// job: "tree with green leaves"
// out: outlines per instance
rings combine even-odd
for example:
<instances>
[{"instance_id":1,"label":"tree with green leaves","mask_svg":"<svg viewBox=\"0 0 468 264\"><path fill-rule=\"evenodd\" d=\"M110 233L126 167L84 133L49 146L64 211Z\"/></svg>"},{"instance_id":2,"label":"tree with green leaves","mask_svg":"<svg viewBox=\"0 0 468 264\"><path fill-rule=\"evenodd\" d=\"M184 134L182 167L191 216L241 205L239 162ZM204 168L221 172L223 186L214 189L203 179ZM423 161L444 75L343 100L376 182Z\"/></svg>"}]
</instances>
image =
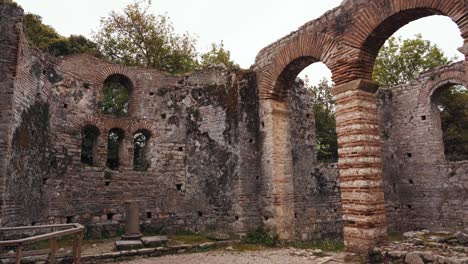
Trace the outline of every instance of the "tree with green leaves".
<instances>
[{"instance_id":1,"label":"tree with green leaves","mask_svg":"<svg viewBox=\"0 0 468 264\"><path fill-rule=\"evenodd\" d=\"M443 133L443 137L445 149L445 156L447 161L455 161L468 160L468 89L458 85L450 87L452 88L442 90L438 96L438 107L440 111L441 123Z\"/></svg>"},{"instance_id":2,"label":"tree with green leaves","mask_svg":"<svg viewBox=\"0 0 468 264\"><path fill-rule=\"evenodd\" d=\"M33 45L43 51L48 51L49 47L55 42L60 40L62 38L55 30L55 29L50 26L43 24L42 19L39 15L31 14L26 14L23 19L23 23L26 34Z\"/></svg>"},{"instance_id":3,"label":"tree with green leaves","mask_svg":"<svg viewBox=\"0 0 468 264\"><path fill-rule=\"evenodd\" d=\"M175 33L173 25L167 15L161 15L155 16L148 11L151 5L151 0L140 0L126 6L121 12L112 11L109 16L101 19L100 29L94 33L93 37L104 57L116 63L132 66L138 66L149 67L175 74L185 73L193 71L198 66L197 57L197 53L195 47L196 39L187 33L180 35Z\"/></svg>"},{"instance_id":4,"label":"tree with green leaves","mask_svg":"<svg viewBox=\"0 0 468 264\"><path fill-rule=\"evenodd\" d=\"M376 59L373 74L373 80L383 86L394 86L402 83L406 83L414 79L419 73L435 68L435 67L448 64L451 60L448 59L438 47L427 40L423 40L421 35L419 34L412 39L404 39L391 37L381 49Z\"/></svg>"},{"instance_id":5,"label":"tree with green leaves","mask_svg":"<svg viewBox=\"0 0 468 264\"><path fill-rule=\"evenodd\" d=\"M69 37L64 37L57 33L55 29L50 26L43 24L42 19L40 16L33 14L26 14L23 21L25 32L28 38L33 45L41 50L49 53L55 56L62 56L80 53L87 53L95 56L100 57L100 54L95 43L83 36L79 35L73 35Z\"/></svg>"},{"instance_id":6,"label":"tree with green leaves","mask_svg":"<svg viewBox=\"0 0 468 264\"><path fill-rule=\"evenodd\" d=\"M70 37L64 38L62 37L58 40L51 43L48 48L49 53L55 56L61 56L73 54L80 54L84 53L92 55L98 57L102 56L99 51L96 44L82 35L71 35Z\"/></svg>"},{"instance_id":7,"label":"tree with green leaves","mask_svg":"<svg viewBox=\"0 0 468 264\"><path fill-rule=\"evenodd\" d=\"M230 51L225 49L224 47L224 43L222 41L219 45L215 43L211 43L211 49L207 52L202 54L201 57L201 65L204 66L211 64L222 64L226 66L228 68L238 68L239 66L233 61L231 59Z\"/></svg>"},{"instance_id":8,"label":"tree with green leaves","mask_svg":"<svg viewBox=\"0 0 468 264\"><path fill-rule=\"evenodd\" d=\"M331 92L332 84L329 83L327 79L323 79L318 85L311 85L307 76L305 77L304 83L305 87L310 91L314 105L316 137L317 160L321 162L338 162L338 146L336 130L335 111L335 102Z\"/></svg>"}]
</instances>

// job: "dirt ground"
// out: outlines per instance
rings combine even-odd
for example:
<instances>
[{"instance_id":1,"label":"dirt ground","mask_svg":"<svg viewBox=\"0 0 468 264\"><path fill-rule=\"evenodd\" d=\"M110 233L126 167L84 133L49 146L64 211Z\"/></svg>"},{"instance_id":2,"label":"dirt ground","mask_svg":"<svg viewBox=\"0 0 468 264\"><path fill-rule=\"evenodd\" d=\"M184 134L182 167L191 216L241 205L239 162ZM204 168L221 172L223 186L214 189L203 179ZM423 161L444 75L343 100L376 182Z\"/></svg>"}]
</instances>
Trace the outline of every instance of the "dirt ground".
<instances>
[{"instance_id":1,"label":"dirt ground","mask_svg":"<svg viewBox=\"0 0 468 264\"><path fill-rule=\"evenodd\" d=\"M343 254L333 253L327 253L326 256L316 257L311 251L295 249L271 249L273 250L250 251L229 251L225 250L221 251L216 251L201 253L187 254L166 256L154 258L139 258L125 262L119 262L119 264L302 264L306 263L315 264L338 264L343 263Z\"/></svg>"}]
</instances>

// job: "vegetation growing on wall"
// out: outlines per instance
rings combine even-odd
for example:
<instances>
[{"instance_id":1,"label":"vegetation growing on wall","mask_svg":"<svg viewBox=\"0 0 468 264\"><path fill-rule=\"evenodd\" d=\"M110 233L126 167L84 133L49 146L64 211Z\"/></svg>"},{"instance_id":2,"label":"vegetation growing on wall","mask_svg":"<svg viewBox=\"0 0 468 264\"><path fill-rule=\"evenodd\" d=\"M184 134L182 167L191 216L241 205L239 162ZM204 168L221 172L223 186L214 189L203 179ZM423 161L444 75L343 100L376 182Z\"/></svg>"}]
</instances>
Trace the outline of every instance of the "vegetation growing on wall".
<instances>
[{"instance_id":1,"label":"vegetation growing on wall","mask_svg":"<svg viewBox=\"0 0 468 264\"><path fill-rule=\"evenodd\" d=\"M129 98L131 90L131 86L130 82L126 77L119 75L113 75L106 80L104 84L103 97L99 104L101 109L104 114L109 114L119 116L124 116L128 114Z\"/></svg>"}]
</instances>

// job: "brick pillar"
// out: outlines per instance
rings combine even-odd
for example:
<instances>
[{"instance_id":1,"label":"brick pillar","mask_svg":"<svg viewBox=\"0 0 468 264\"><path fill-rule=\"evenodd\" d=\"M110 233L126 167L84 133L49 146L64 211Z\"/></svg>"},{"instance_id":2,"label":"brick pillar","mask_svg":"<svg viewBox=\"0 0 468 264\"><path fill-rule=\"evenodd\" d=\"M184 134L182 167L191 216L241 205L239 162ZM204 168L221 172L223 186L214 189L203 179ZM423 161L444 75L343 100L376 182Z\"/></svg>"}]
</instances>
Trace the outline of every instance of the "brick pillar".
<instances>
[{"instance_id":1,"label":"brick pillar","mask_svg":"<svg viewBox=\"0 0 468 264\"><path fill-rule=\"evenodd\" d=\"M366 255L369 249L386 238L387 230L385 212L380 139L378 124L377 108L375 95L378 85L370 81L359 79L333 88L332 92L336 97L336 117L339 151L339 161L340 183L343 213L345 224L344 230L345 250L350 255L356 254L361 255Z\"/></svg>"},{"instance_id":2,"label":"brick pillar","mask_svg":"<svg viewBox=\"0 0 468 264\"><path fill-rule=\"evenodd\" d=\"M295 238L294 215L294 197L292 167L292 156L290 144L289 123L289 109L286 102L270 100L262 100L260 103L260 113L262 140L262 159L261 163L262 171L262 186L261 201L262 215L265 226L281 240L292 240Z\"/></svg>"},{"instance_id":3,"label":"brick pillar","mask_svg":"<svg viewBox=\"0 0 468 264\"><path fill-rule=\"evenodd\" d=\"M125 131L125 133L124 137L120 143L119 153L119 157L121 166L122 169L131 170L133 170L133 151L134 145L133 147L134 141L133 136L129 131Z\"/></svg>"},{"instance_id":4,"label":"brick pillar","mask_svg":"<svg viewBox=\"0 0 468 264\"><path fill-rule=\"evenodd\" d=\"M95 161L95 167L106 167L107 163L107 157L108 139L109 131L107 130L101 130L99 136L97 140L97 145Z\"/></svg>"}]
</instances>

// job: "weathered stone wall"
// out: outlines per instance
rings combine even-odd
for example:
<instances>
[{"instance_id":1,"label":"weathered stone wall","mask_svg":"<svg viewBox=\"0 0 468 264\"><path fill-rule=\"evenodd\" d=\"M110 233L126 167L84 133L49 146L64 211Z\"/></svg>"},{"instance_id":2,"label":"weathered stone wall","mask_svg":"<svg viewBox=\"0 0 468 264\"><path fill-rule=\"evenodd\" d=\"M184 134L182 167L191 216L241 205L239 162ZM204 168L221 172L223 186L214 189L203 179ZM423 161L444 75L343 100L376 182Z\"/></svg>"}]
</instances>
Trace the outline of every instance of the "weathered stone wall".
<instances>
[{"instance_id":1,"label":"weathered stone wall","mask_svg":"<svg viewBox=\"0 0 468 264\"><path fill-rule=\"evenodd\" d=\"M0 16L2 19L0 25L0 83L0 91L1 95L0 104L0 173L0 192L3 197L6 171L6 166L8 158L8 148L12 133L10 125L12 121L12 111L14 88L14 79L16 75L16 68L18 55L19 39L21 28L21 22L23 11L20 9L15 8L10 5L0 5ZM2 196L0 204L3 207L4 201Z\"/></svg>"},{"instance_id":2,"label":"weathered stone wall","mask_svg":"<svg viewBox=\"0 0 468 264\"><path fill-rule=\"evenodd\" d=\"M293 166L292 148L289 144L291 135L283 131L285 126L290 123L290 115L284 110L289 108L287 100L288 92L298 74L309 65L318 61L322 62L332 71L332 79L336 85L332 91L336 98L336 116L339 151L340 188L344 226L344 237L346 251L352 254L365 254L375 245L385 240L387 229L381 151L381 143L375 93L378 87L372 80L372 73L378 52L387 39L404 25L421 18L433 15L446 15L459 27L464 43L460 50L466 57L468 53L468 5L462 0L345 0L337 7L262 49L257 56L254 68L258 79L260 122L266 126L261 128L260 133L265 140L261 150L261 168L265 200L264 207L275 213L264 222L280 233L282 239L288 239L293 232L290 208L294 207L293 192L294 180L292 176Z\"/></svg>"},{"instance_id":3,"label":"weathered stone wall","mask_svg":"<svg viewBox=\"0 0 468 264\"><path fill-rule=\"evenodd\" d=\"M460 230L468 227L468 161L450 162L445 160L439 112L436 105L432 99L433 93L452 84L468 85L465 71L466 63L460 62L425 73L411 83L389 88L381 88L378 93L379 101L381 136L383 140L383 157L386 206L386 210L389 227L391 231L398 232L420 229L441 230Z\"/></svg>"},{"instance_id":4,"label":"weathered stone wall","mask_svg":"<svg viewBox=\"0 0 468 264\"><path fill-rule=\"evenodd\" d=\"M55 72L52 60L37 50L30 47L22 32L22 12L18 12L19 9L9 5L1 7L15 10L16 17L5 15L4 19L13 18L17 19L17 24L7 32L16 32L15 38L15 49L7 51L18 55L14 67L14 78L13 89L8 97L13 100L7 111L10 122L5 124L10 130L6 138L9 139L6 170L5 188L2 193L3 201L2 224L9 225L16 223L30 224L35 223L34 219L46 215L47 211L45 195L42 183L44 178L59 167L55 162L49 131L49 114L48 91L53 83L60 81Z\"/></svg>"},{"instance_id":5,"label":"weathered stone wall","mask_svg":"<svg viewBox=\"0 0 468 264\"><path fill-rule=\"evenodd\" d=\"M58 60L49 57L30 46L21 30L21 11L17 16L17 42L12 44L20 52L19 60L11 62L17 72L11 79L13 95L10 126L12 137L9 142L8 166L2 220L4 226L79 222L86 225L90 235L115 235L124 223L124 200L140 200L141 218L145 230L170 232L186 229L197 231L210 230L241 233L260 227L269 213L261 210L263 181L260 176L260 146L263 140L259 134L258 95L255 72L236 70L229 71L221 67L210 67L188 76L172 76L155 70L115 65L87 55L72 55ZM296 238L307 239L340 235L341 225L337 181L337 170L334 165L318 164L315 157L314 121L310 97L301 85L290 98L293 121L285 129L294 135L294 150L298 158L293 164L295 185L291 196L295 204ZM99 108L104 80L112 74L122 74L130 79L132 89L128 116L120 117L102 114ZM120 127L125 133L122 145L120 169L113 171L106 168L108 131ZM81 129L87 125L92 125L99 129L94 167L81 163ZM140 128L150 132L146 156L150 166L147 171L134 171L133 166L133 136ZM303 116L307 116L307 122L303 122Z\"/></svg>"},{"instance_id":6,"label":"weathered stone wall","mask_svg":"<svg viewBox=\"0 0 468 264\"><path fill-rule=\"evenodd\" d=\"M311 239L344 237L348 251L364 252L386 235L387 221L391 230L400 231L417 228L452 229L467 227L467 162L444 162L440 125L429 99L436 89L450 83L467 84L464 62L424 74L413 83L389 89L381 88L375 97L376 84L367 79L375 50L381 41L401 24L439 11L456 18L458 25L465 25L461 0L433 2L432 10L421 12L422 2L387 0L373 1L344 1L342 6L307 24L296 32L264 49L258 56L255 71L229 70L219 67L210 67L187 76L174 76L154 70L117 65L86 55L73 55L58 60L50 58L30 46L21 31L21 11L8 5L0 5L2 36L0 59L0 83L4 96L0 102L2 119L0 148L2 163L2 225L21 225L76 222L84 223L91 235L115 235L123 225L125 200L140 200L141 218L145 230L171 232L182 229L203 230L243 233L263 225L282 239ZM331 68L338 86L333 89L337 102L337 131L339 138L339 164L321 164L316 161L314 115L310 96L295 79L300 70L319 59ZM119 117L102 114L99 108L104 81L114 73L126 76L132 85L128 116ZM81 128L91 124L99 129L95 166L81 163ZM142 128L150 133L147 156L150 168L142 172L133 170L134 134ZM113 171L106 168L108 133L115 127L125 132L122 144L120 169ZM368 31L353 34L360 25ZM367 12L380 16L365 20Z\"/></svg>"},{"instance_id":7,"label":"weathered stone wall","mask_svg":"<svg viewBox=\"0 0 468 264\"><path fill-rule=\"evenodd\" d=\"M309 92L303 86L303 82L295 82L289 93L288 99L288 103L290 110L290 126L292 146L293 176L294 182L294 212L296 239L309 240L324 238L342 238L343 223L341 211L341 202L339 186L339 177L337 164L319 163L317 159L315 128L315 118L313 108L313 99Z\"/></svg>"},{"instance_id":8,"label":"weathered stone wall","mask_svg":"<svg viewBox=\"0 0 468 264\"><path fill-rule=\"evenodd\" d=\"M256 225L255 178L258 174L258 159L256 153L257 135L256 93L253 74L241 71L231 72L217 68L210 68L190 76L171 76L152 70L121 67L84 55L66 57L58 63L58 77L61 81L49 88L50 96L40 120L22 118L28 127L20 127L19 131L41 129L36 143L39 149L45 150L46 158L42 158L40 153L31 152L33 148L28 146L24 156L35 157L34 163L22 163L22 167L17 169L19 177L28 182L32 189L24 193L33 204L24 211L25 217L21 217L17 211L8 223L15 224L80 222L88 226L88 231L94 235L111 235L116 233L123 222L123 202L127 200L139 200L145 227L154 231L174 231L180 229L202 230L213 229L242 232ZM98 107L99 94L102 88L103 77L114 73L125 74L134 84L129 115L121 118L101 114ZM92 167L82 164L80 159L81 129L88 124L94 125L101 131L98 139L97 164ZM121 161L122 165L117 172L106 169L107 140L108 131L113 128L122 128L125 132ZM147 156L150 166L146 172L133 171L133 134L140 129L146 129L151 133ZM30 176L27 170L45 172ZM27 184L23 182L16 185L23 189ZM21 199L20 195L15 195L16 202ZM250 153L242 156L241 163L239 153ZM18 193L13 189L9 188L9 193ZM48 169L46 164L58 170Z\"/></svg>"}]
</instances>

